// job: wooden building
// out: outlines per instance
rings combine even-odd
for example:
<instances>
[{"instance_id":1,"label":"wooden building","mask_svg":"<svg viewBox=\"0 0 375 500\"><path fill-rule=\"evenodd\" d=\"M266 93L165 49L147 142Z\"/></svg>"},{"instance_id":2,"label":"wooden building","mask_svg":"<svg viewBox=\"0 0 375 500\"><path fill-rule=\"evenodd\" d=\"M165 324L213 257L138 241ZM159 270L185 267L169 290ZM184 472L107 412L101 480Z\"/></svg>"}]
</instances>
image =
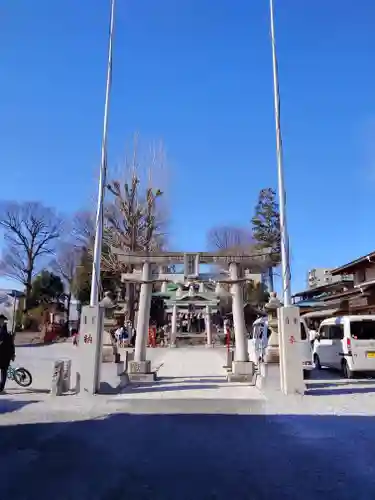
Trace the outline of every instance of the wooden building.
<instances>
[{"instance_id":1,"label":"wooden building","mask_svg":"<svg viewBox=\"0 0 375 500\"><path fill-rule=\"evenodd\" d=\"M340 281L331 283L299 292L293 295L293 301L300 309L301 314L324 309L332 309L332 307L340 308L341 296L345 297L353 293L354 287L354 283L353 279L345 279L345 278Z\"/></svg>"},{"instance_id":2,"label":"wooden building","mask_svg":"<svg viewBox=\"0 0 375 500\"><path fill-rule=\"evenodd\" d=\"M375 314L375 251L347 263L331 271L333 276L339 274L346 275L353 274L353 288L345 294L343 293L338 297L340 300L340 311L352 314Z\"/></svg>"}]
</instances>

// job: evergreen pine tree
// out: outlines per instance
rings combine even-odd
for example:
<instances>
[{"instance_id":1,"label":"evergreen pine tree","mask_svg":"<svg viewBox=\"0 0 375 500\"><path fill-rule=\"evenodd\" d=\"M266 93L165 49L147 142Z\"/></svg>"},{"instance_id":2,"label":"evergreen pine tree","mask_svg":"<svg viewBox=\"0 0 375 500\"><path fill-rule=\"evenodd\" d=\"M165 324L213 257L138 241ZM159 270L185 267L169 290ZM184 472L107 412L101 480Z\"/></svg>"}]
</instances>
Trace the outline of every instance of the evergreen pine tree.
<instances>
[{"instance_id":1,"label":"evergreen pine tree","mask_svg":"<svg viewBox=\"0 0 375 500\"><path fill-rule=\"evenodd\" d=\"M277 266L280 262L281 243L280 222L279 206L276 200L276 192L271 188L261 189L259 194L258 201L255 208L255 214L252 220L252 229L254 240L256 241L260 248L270 248L272 252L272 259L273 265L269 269L269 288L272 293L274 288L273 283L273 267Z\"/></svg>"}]
</instances>

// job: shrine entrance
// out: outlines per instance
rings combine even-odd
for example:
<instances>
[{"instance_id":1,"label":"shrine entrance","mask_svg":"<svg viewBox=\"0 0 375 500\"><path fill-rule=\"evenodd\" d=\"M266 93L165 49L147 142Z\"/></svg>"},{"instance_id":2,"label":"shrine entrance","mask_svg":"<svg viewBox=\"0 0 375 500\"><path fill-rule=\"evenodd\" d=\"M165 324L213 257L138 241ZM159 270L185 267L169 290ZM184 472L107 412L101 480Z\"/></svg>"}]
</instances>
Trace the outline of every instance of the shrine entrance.
<instances>
[{"instance_id":1,"label":"shrine entrance","mask_svg":"<svg viewBox=\"0 0 375 500\"><path fill-rule=\"evenodd\" d=\"M202 328L204 322L208 345L212 345L212 314L218 311L218 296L224 284L230 290L229 294L232 300L232 308L235 343L234 360L229 379L248 381L253 377L254 365L249 361L247 343L242 285L249 280L248 273L263 273L270 265L270 253L231 254L206 252L194 253L167 252L159 253L125 252L112 246L111 251L122 264L135 266L139 268L131 273L123 273L122 282L138 283L140 287L134 358L129 364L129 377L138 380L152 380L156 376L151 370L151 362L146 359L146 352L153 285L157 283L161 284L162 294L167 295L167 285L173 283L176 287L174 295L170 294L166 301L167 311L171 317L170 347L175 347L178 334L183 334L182 327L187 329L186 335L192 332L194 314L195 328ZM200 264L215 264L225 269L225 276L215 279L215 294L207 290L212 283L212 279L206 279L200 272ZM183 274L162 272L165 267L173 264L181 264L185 267Z\"/></svg>"}]
</instances>

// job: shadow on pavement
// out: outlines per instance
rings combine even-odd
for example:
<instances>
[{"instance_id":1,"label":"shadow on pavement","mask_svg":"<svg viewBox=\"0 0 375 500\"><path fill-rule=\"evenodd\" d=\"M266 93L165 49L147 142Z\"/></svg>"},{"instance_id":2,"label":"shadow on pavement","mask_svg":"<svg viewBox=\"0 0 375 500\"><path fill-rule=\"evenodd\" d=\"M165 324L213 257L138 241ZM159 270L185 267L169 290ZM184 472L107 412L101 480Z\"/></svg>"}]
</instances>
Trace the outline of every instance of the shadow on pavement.
<instances>
[{"instance_id":1,"label":"shadow on pavement","mask_svg":"<svg viewBox=\"0 0 375 500\"><path fill-rule=\"evenodd\" d=\"M19 410L25 406L39 402L33 400L21 401L9 399L7 399L7 392L6 392L0 395L0 415L4 415L5 414L14 412ZM0 443L0 448L1 446L1 441Z\"/></svg>"},{"instance_id":2,"label":"shadow on pavement","mask_svg":"<svg viewBox=\"0 0 375 500\"><path fill-rule=\"evenodd\" d=\"M158 377L156 383L167 384L175 384L185 382L192 384L208 383L212 383L221 384L226 382L225 376L219 377L215 376L209 377L199 376L201 377Z\"/></svg>"},{"instance_id":3,"label":"shadow on pavement","mask_svg":"<svg viewBox=\"0 0 375 500\"><path fill-rule=\"evenodd\" d=\"M7 390L7 394L10 395L33 394L48 394L50 393L50 389L46 389L28 388L23 388L16 386L18 387L12 387Z\"/></svg>"},{"instance_id":4,"label":"shadow on pavement","mask_svg":"<svg viewBox=\"0 0 375 500\"><path fill-rule=\"evenodd\" d=\"M366 385L375 387L375 380L332 380L334 381L320 382L316 382L315 384L315 381L307 384L309 388L317 388L336 387L340 387L350 385Z\"/></svg>"},{"instance_id":5,"label":"shadow on pavement","mask_svg":"<svg viewBox=\"0 0 375 500\"><path fill-rule=\"evenodd\" d=\"M158 379L164 383L173 383L179 380L186 380L192 383L207 382L216 382L221 383L226 380L226 379L225 375L219 376L219 377L214 375L212 376L205 376L199 375L201 376L185 376L183 377L163 376ZM166 382L169 381L171 382Z\"/></svg>"},{"instance_id":6,"label":"shadow on pavement","mask_svg":"<svg viewBox=\"0 0 375 500\"><path fill-rule=\"evenodd\" d=\"M198 383L189 385L189 384L176 383L175 385L170 385L166 386L157 384L153 385L145 385L147 384L141 386L137 385L130 385L125 388L122 392L134 393L138 393L167 392L185 390L196 390L213 389L217 389L219 385L213 384L202 384Z\"/></svg>"},{"instance_id":7,"label":"shadow on pavement","mask_svg":"<svg viewBox=\"0 0 375 500\"><path fill-rule=\"evenodd\" d=\"M342 500L373 500L375 488L375 421L373 417L294 415L217 415L115 414L101 419L56 423L41 423L0 427L0 455L2 474L0 485L0 497L15 500L28 500L44 498L79 500L207 500L211 499L262 500L270 499L305 500L338 498Z\"/></svg>"},{"instance_id":8,"label":"shadow on pavement","mask_svg":"<svg viewBox=\"0 0 375 500\"><path fill-rule=\"evenodd\" d=\"M28 348L33 347L33 348L47 346L45 345L48 345L43 342L37 342L33 343L29 343L17 344L16 342L16 349Z\"/></svg>"},{"instance_id":9,"label":"shadow on pavement","mask_svg":"<svg viewBox=\"0 0 375 500\"><path fill-rule=\"evenodd\" d=\"M320 389L316 389L309 388L306 393L310 396L336 395L364 394L369 393L375 393L375 386L371 387L349 387L343 388L339 387L335 388Z\"/></svg>"}]
</instances>

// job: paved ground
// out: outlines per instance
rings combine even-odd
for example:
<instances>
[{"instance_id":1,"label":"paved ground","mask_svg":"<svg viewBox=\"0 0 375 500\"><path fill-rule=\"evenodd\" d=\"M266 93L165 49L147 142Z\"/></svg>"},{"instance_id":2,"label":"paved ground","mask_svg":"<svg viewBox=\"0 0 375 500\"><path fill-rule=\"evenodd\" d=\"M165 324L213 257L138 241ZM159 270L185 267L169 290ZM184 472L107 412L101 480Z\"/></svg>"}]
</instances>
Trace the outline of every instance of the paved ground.
<instances>
[{"instance_id":1,"label":"paved ground","mask_svg":"<svg viewBox=\"0 0 375 500\"><path fill-rule=\"evenodd\" d=\"M228 384L226 377L227 373L223 366L226 360L226 352L225 348L208 349L204 347L186 348L174 349L159 349L154 364L160 381L151 388L148 383L135 389L131 387L117 398L122 399L142 399L146 393L149 399L217 399L246 400L263 398L257 388L238 383Z\"/></svg>"},{"instance_id":2,"label":"paved ground","mask_svg":"<svg viewBox=\"0 0 375 500\"><path fill-rule=\"evenodd\" d=\"M35 393L20 392L10 386L8 395L0 397L0 453L1 467L0 498L29 500L52 497L58 500L161 499L166 500L245 499L321 499L332 498L364 500L375 498L375 419L364 415L375 415L375 382L370 380L345 381L330 372L322 372L309 386L308 397L286 398L272 388L263 395L253 388L235 386L230 396L223 379L222 361L223 351L198 349L150 350L149 355L163 382L119 396L100 396L92 398L69 396L53 399L45 394L53 356L76 355L73 346L18 349L18 361L35 371ZM114 377L108 364L103 372L109 383ZM191 356L195 362L190 372ZM211 397L216 389L217 398Z\"/></svg>"},{"instance_id":3,"label":"paved ground","mask_svg":"<svg viewBox=\"0 0 375 500\"><path fill-rule=\"evenodd\" d=\"M30 344L40 343L42 338L42 333L40 332L16 332L15 338L15 342L16 346L24 346Z\"/></svg>"}]
</instances>

